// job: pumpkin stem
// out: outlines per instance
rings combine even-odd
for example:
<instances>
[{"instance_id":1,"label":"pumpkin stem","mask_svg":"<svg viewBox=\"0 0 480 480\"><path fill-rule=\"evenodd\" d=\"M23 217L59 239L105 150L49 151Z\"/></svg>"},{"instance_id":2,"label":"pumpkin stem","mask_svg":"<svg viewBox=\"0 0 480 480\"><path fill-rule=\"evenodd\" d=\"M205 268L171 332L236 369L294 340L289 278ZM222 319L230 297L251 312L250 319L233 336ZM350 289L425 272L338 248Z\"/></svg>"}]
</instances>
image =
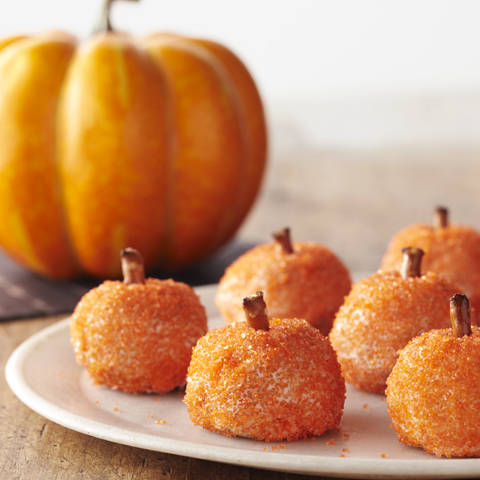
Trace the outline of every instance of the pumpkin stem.
<instances>
[{"instance_id":1,"label":"pumpkin stem","mask_svg":"<svg viewBox=\"0 0 480 480\"><path fill-rule=\"evenodd\" d=\"M293 252L293 247L291 241L290 233L290 229L289 228L285 228L280 231L272 234L274 238L275 241L281 246L283 253L288 254L294 253Z\"/></svg>"},{"instance_id":2,"label":"pumpkin stem","mask_svg":"<svg viewBox=\"0 0 480 480\"><path fill-rule=\"evenodd\" d=\"M468 298L464 295L460 294L455 294L450 300L450 318L451 316L453 334L456 338L460 338L466 335L472 335L471 322L471 312Z\"/></svg>"},{"instance_id":3,"label":"pumpkin stem","mask_svg":"<svg viewBox=\"0 0 480 480\"><path fill-rule=\"evenodd\" d=\"M98 33L107 32L113 31L110 20L111 4L116 0L104 0L99 18L93 32L94 34ZM140 0L127 0L130 1L134 1L138 2Z\"/></svg>"},{"instance_id":4,"label":"pumpkin stem","mask_svg":"<svg viewBox=\"0 0 480 480\"><path fill-rule=\"evenodd\" d=\"M269 331L269 325L266 305L263 296L263 292L259 291L254 294L243 299L243 307L246 317L247 322L249 326L257 330Z\"/></svg>"},{"instance_id":5,"label":"pumpkin stem","mask_svg":"<svg viewBox=\"0 0 480 480\"><path fill-rule=\"evenodd\" d=\"M433 226L435 230L436 230L447 227L448 225L448 209L444 207L437 207L434 212L433 221Z\"/></svg>"},{"instance_id":6,"label":"pumpkin stem","mask_svg":"<svg viewBox=\"0 0 480 480\"><path fill-rule=\"evenodd\" d=\"M127 248L121 251L122 270L124 277L124 283L128 284L141 283L145 283L145 275L144 268L143 259L139 252L132 248Z\"/></svg>"},{"instance_id":7,"label":"pumpkin stem","mask_svg":"<svg viewBox=\"0 0 480 480\"><path fill-rule=\"evenodd\" d=\"M412 277L421 277L421 264L424 251L419 248L413 247L407 247L402 249L403 257L403 261L400 272L403 279L406 279Z\"/></svg>"}]
</instances>

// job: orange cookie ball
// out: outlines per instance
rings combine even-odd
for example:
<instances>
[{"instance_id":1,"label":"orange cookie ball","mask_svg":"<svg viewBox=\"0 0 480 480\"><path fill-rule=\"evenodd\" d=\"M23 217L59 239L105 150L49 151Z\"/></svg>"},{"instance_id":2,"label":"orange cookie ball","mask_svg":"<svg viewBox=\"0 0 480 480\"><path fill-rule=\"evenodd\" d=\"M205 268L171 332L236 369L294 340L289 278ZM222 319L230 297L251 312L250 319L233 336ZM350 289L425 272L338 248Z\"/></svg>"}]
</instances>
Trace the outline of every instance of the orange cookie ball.
<instances>
[{"instance_id":1,"label":"orange cookie ball","mask_svg":"<svg viewBox=\"0 0 480 480\"><path fill-rule=\"evenodd\" d=\"M453 294L458 293L460 288L432 272L419 276L420 264L412 277L406 263L402 273L397 271L384 272L380 271L356 283L337 314L329 337L338 356L346 381L361 390L365 390L375 393L384 393L386 386L386 380L398 358L397 351L402 348L414 337L432 328L445 328L450 325L448 300ZM417 249L406 249L405 253L407 261L418 262L422 252ZM414 256L408 261L409 254Z\"/></svg>"},{"instance_id":2,"label":"orange cookie ball","mask_svg":"<svg viewBox=\"0 0 480 480\"><path fill-rule=\"evenodd\" d=\"M334 253L325 247L313 242L290 242L288 229L280 233L277 241L255 247L238 258L225 272L219 283L216 304L227 323L246 321L241 307L242 299L253 291L263 291L268 304L270 316L278 318L305 318L310 324L319 329L322 334L327 335L331 328L335 314L343 302L351 287L350 275L347 269Z\"/></svg>"},{"instance_id":3,"label":"orange cookie ball","mask_svg":"<svg viewBox=\"0 0 480 480\"><path fill-rule=\"evenodd\" d=\"M425 253L423 264L425 271L432 271L448 278L453 282L459 285L470 300L471 305L476 312L480 312L480 233L468 226L452 224L448 223L447 212L445 208L440 208L435 211L433 225L419 224L412 225L398 232L391 240L381 263L381 270L392 270L399 269L402 261L401 252L402 248L409 246L415 246L422 249Z\"/></svg>"},{"instance_id":4,"label":"orange cookie ball","mask_svg":"<svg viewBox=\"0 0 480 480\"><path fill-rule=\"evenodd\" d=\"M386 392L389 414L400 442L408 445L422 447L428 452L437 456L456 457L480 457L480 330L474 325L467 334L460 336L453 328L429 331L414 339L404 348L387 382L388 387ZM451 302L461 300L465 301L466 297L460 295Z\"/></svg>"},{"instance_id":5,"label":"orange cookie ball","mask_svg":"<svg viewBox=\"0 0 480 480\"><path fill-rule=\"evenodd\" d=\"M268 330L255 329L245 322L235 323L215 329L200 339L194 350L188 373L185 401L192 422L209 430L229 436L243 436L258 440L274 441L291 440L318 435L336 427L340 423L345 399L345 384L336 355L328 340L304 320L294 319L269 319L265 318ZM258 314L253 315L258 321Z\"/></svg>"},{"instance_id":6,"label":"orange cookie ball","mask_svg":"<svg viewBox=\"0 0 480 480\"><path fill-rule=\"evenodd\" d=\"M199 338L207 332L207 317L198 297L188 285L170 280L148 279L139 283L126 283L118 281L107 281L85 294L77 306L71 318L71 339L78 364L84 364L90 376L96 384L104 384L114 389L120 389L127 392L166 392L185 384L187 371L193 348Z\"/></svg>"}]
</instances>

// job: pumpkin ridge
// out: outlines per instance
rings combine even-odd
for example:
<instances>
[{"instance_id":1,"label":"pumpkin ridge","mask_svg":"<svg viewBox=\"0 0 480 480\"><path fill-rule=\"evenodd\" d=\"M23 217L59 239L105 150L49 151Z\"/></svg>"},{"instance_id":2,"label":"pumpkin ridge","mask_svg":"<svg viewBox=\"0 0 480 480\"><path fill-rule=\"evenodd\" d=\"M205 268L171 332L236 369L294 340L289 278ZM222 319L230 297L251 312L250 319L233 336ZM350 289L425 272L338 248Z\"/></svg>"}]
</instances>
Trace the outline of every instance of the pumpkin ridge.
<instances>
[{"instance_id":1,"label":"pumpkin ridge","mask_svg":"<svg viewBox=\"0 0 480 480\"><path fill-rule=\"evenodd\" d=\"M23 35L11 35L13 36L6 37L2 39L0 39L0 52L1 52L6 48L11 45L14 44L19 41L30 38L29 36Z\"/></svg>"},{"instance_id":2,"label":"pumpkin ridge","mask_svg":"<svg viewBox=\"0 0 480 480\"><path fill-rule=\"evenodd\" d=\"M167 150L166 173L167 179L165 183L166 187L165 199L166 203L166 208L165 221L163 226L164 234L161 242L156 260L153 262L153 266L161 268L166 262L166 258L168 254L168 246L173 234L173 215L174 167L173 165L177 149L177 137L174 126L175 124L175 113L173 97L171 93L173 89L172 84L173 81L169 74L169 72L161 57L152 55L148 48L141 42L141 44L156 66L164 80L166 93L165 104L166 111L165 115L166 119Z\"/></svg>"},{"instance_id":3,"label":"pumpkin ridge","mask_svg":"<svg viewBox=\"0 0 480 480\"><path fill-rule=\"evenodd\" d=\"M37 273L52 278L68 278L74 276L76 272L61 211L61 201L55 186L55 114L58 103L58 96L66 70L75 46L73 37L58 32L27 38L14 43L1 52L0 98L2 97L0 110L2 147L0 162L0 194L4 199L0 210L4 225L0 233L0 242L5 250L18 261Z\"/></svg>"},{"instance_id":4,"label":"pumpkin ridge","mask_svg":"<svg viewBox=\"0 0 480 480\"><path fill-rule=\"evenodd\" d=\"M237 223L241 225L249 212L260 190L267 159L267 136L264 111L260 96L252 76L240 59L231 51L219 43L210 40L200 39L191 40L210 51L221 63L227 71L237 93L244 118L244 126L248 140L248 148L244 187L245 194L242 200L243 205L239 214Z\"/></svg>"},{"instance_id":5,"label":"pumpkin ridge","mask_svg":"<svg viewBox=\"0 0 480 480\"><path fill-rule=\"evenodd\" d=\"M228 221L218 233L216 241L211 243L208 253L213 252L223 245L234 235L240 224L238 220L239 216L243 209L243 205L248 191L247 164L252 155L252 148L251 139L246 125L247 115L237 88L228 70L217 55L212 51L207 48L200 42L192 40L186 40L191 48L194 46L198 53L208 60L221 78L231 99L238 121L240 136L242 140L242 160L239 166L238 176L240 179L236 193L236 197L233 203L233 208L228 211Z\"/></svg>"},{"instance_id":6,"label":"pumpkin ridge","mask_svg":"<svg viewBox=\"0 0 480 480\"><path fill-rule=\"evenodd\" d=\"M239 163L239 170L237 173L239 179L232 207L225 214L225 221L216 233L216 240L210 244L209 249L204 253L209 254L216 250L227 242L237 230L239 223L237 219L241 211L247 191L247 181L246 177L247 169L247 162L251 155L251 143L246 125L246 113L241 101L239 93L229 72L220 59L215 53L204 46L201 42L183 37L175 40L175 44L187 49L199 56L206 61L221 79L227 93L230 99L237 118L237 122L242 145L242 159Z\"/></svg>"},{"instance_id":7,"label":"pumpkin ridge","mask_svg":"<svg viewBox=\"0 0 480 480\"><path fill-rule=\"evenodd\" d=\"M227 89L223 72L217 66L218 61L206 50L181 37L150 36L144 42L154 58L161 58L168 71L174 89L172 96L176 111L177 149L174 161L173 203L174 215L173 230L166 247L165 266L167 270L176 269L200 259L213 251L212 244L219 246L219 236L228 229L238 204L238 193L245 154L244 136L241 132L242 125L232 98ZM203 211L200 215L199 202L203 203ZM217 138L213 149L211 138ZM213 118L208 116L213 113L212 108L216 108ZM198 109L207 107L206 111Z\"/></svg>"},{"instance_id":8,"label":"pumpkin ridge","mask_svg":"<svg viewBox=\"0 0 480 480\"><path fill-rule=\"evenodd\" d=\"M66 206L76 252L84 269L91 275L115 277L119 275L118 249L130 245L141 252L148 269L158 256L158 245L163 237L166 180L164 161L167 141L164 126L165 83L158 69L148 54L130 36L107 33L98 35L91 39L75 59L66 83L66 96L63 108L63 138L68 138L62 153L62 180L65 190Z\"/></svg>"}]
</instances>

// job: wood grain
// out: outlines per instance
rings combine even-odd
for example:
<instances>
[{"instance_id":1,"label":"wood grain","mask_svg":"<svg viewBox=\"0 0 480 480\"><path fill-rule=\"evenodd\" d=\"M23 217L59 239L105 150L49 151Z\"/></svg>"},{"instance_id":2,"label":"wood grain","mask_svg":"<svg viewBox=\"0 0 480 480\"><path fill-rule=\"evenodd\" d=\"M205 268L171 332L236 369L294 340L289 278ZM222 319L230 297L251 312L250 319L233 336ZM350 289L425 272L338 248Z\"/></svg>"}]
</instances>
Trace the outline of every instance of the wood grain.
<instances>
[{"instance_id":1,"label":"wood grain","mask_svg":"<svg viewBox=\"0 0 480 480\"><path fill-rule=\"evenodd\" d=\"M240 231L240 238L258 242L271 241L271 234L286 226L291 228L292 240L316 241L327 246L337 253L351 270L373 272L378 269L387 244L394 233L412 223L431 223L434 208L441 205L449 208L451 223L466 223L480 231L480 151L474 149L434 150L423 150L404 147L378 150L334 152L330 151L306 152L274 152L275 158L269 169L259 202Z\"/></svg>"}]
</instances>

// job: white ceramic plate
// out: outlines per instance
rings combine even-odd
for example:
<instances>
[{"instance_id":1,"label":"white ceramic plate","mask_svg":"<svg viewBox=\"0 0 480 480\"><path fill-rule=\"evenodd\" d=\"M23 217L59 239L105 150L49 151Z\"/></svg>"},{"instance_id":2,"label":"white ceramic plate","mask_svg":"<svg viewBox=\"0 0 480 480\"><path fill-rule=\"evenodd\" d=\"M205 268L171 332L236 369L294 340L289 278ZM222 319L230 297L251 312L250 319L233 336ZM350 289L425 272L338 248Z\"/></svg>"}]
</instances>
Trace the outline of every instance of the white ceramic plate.
<instances>
[{"instance_id":1,"label":"white ceramic plate","mask_svg":"<svg viewBox=\"0 0 480 480\"><path fill-rule=\"evenodd\" d=\"M166 395L133 395L92 385L84 369L76 364L69 338L69 320L65 319L36 334L19 346L9 359L6 369L6 377L9 385L20 400L37 413L59 424L88 435L123 444L152 450L232 464L305 474L354 478L471 478L480 476L480 459L440 459L426 453L421 449L405 446L399 443L389 420L384 396L367 394L348 388L345 409L339 429L307 441L268 443L242 438L228 438L222 435L209 432L191 423L181 395L176 392ZM216 286L206 286L195 289L207 309L210 329L224 324L213 302ZM155 423L159 420L167 423Z\"/></svg>"}]
</instances>

